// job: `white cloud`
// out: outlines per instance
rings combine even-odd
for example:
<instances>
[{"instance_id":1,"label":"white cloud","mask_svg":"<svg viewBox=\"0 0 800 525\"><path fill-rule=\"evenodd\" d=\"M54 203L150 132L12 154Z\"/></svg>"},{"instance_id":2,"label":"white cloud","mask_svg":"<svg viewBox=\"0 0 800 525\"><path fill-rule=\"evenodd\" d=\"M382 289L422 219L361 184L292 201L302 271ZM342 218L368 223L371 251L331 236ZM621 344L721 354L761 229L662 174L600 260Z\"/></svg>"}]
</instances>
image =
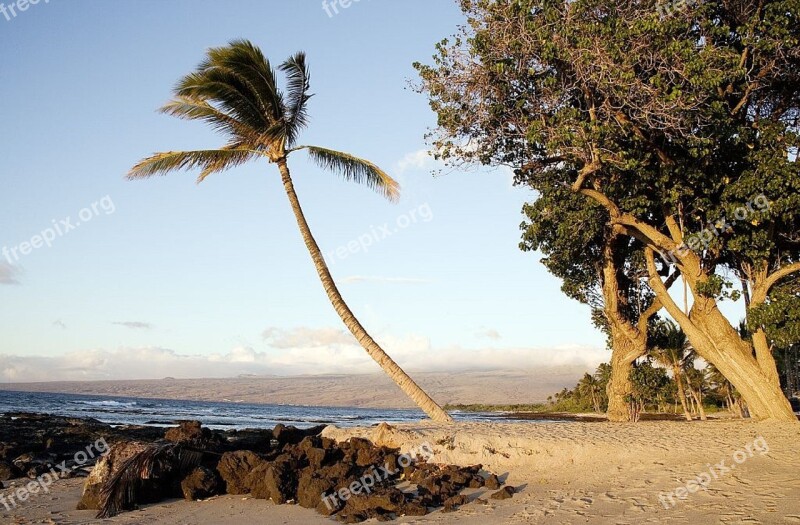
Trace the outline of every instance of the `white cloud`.
<instances>
[{"instance_id":1,"label":"white cloud","mask_svg":"<svg viewBox=\"0 0 800 525\"><path fill-rule=\"evenodd\" d=\"M493 340L499 340L503 338L498 331L493 329L486 329L476 333L477 337L481 338L485 338Z\"/></svg>"},{"instance_id":2,"label":"white cloud","mask_svg":"<svg viewBox=\"0 0 800 525\"><path fill-rule=\"evenodd\" d=\"M428 169L434 166L436 162L429 150L422 149L415 152L408 153L401 160L397 162L395 168L398 174L402 174L409 170L421 170Z\"/></svg>"},{"instance_id":3,"label":"white cloud","mask_svg":"<svg viewBox=\"0 0 800 525\"><path fill-rule=\"evenodd\" d=\"M432 282L429 280L418 278L390 277L370 276L361 276L358 275L354 276L349 276L339 280L343 284L349 284L365 282L397 283L402 284L423 284Z\"/></svg>"},{"instance_id":4,"label":"white cloud","mask_svg":"<svg viewBox=\"0 0 800 525\"><path fill-rule=\"evenodd\" d=\"M152 324L144 322L130 321L126 321L122 322L115 322L111 324L122 326L130 329L137 330L148 330L153 328Z\"/></svg>"},{"instance_id":5,"label":"white cloud","mask_svg":"<svg viewBox=\"0 0 800 525\"><path fill-rule=\"evenodd\" d=\"M18 277L21 272L19 267L12 265L9 263L4 261L0 261L0 284L7 285L16 285L20 284Z\"/></svg>"},{"instance_id":6,"label":"white cloud","mask_svg":"<svg viewBox=\"0 0 800 525\"><path fill-rule=\"evenodd\" d=\"M151 347L110 350L98 349L52 357L0 355L0 380L8 382L58 381L182 378L216 378L252 375L349 374L379 372L379 368L348 333L334 329L297 328L289 331L270 329L268 340L273 349L261 351L245 346L234 348L224 354L202 355L184 355L169 349ZM607 350L580 346L565 346L546 348L493 348L433 347L427 338L413 335L404 337L387 336L378 338L384 349L407 371L439 371L529 369L570 365L592 369L609 358Z\"/></svg>"},{"instance_id":7,"label":"white cloud","mask_svg":"<svg viewBox=\"0 0 800 525\"><path fill-rule=\"evenodd\" d=\"M356 344L353 336L342 329L328 327L320 328L298 327L287 330L274 327L269 327L261 334L271 347L278 349L283 349L301 347L313 347L346 344Z\"/></svg>"}]
</instances>

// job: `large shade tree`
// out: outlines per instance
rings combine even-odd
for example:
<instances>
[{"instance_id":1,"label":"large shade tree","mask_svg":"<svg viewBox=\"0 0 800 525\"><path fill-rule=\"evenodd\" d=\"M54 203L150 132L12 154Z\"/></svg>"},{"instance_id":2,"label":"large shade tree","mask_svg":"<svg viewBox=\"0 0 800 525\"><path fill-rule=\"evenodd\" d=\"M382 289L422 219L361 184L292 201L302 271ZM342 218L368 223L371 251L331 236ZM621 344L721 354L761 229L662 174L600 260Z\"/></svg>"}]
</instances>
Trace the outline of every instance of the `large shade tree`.
<instances>
[{"instance_id":1,"label":"large shade tree","mask_svg":"<svg viewBox=\"0 0 800 525\"><path fill-rule=\"evenodd\" d=\"M591 307L593 324L606 334L611 355L611 376L606 384L608 402L607 417L612 421L630 421L632 416L628 400L633 391L631 375L635 361L647 354L649 329L662 305L647 287L641 245L636 241L624 236L614 234L608 226L608 215L602 207L574 193L566 186L559 184L549 184L533 203L526 204L523 209L526 219L522 226L524 231L521 248L526 251L538 250L544 254L542 261L549 271L562 280L562 291L569 297ZM678 274L674 273L669 285Z\"/></svg>"},{"instance_id":2,"label":"large shade tree","mask_svg":"<svg viewBox=\"0 0 800 525\"><path fill-rule=\"evenodd\" d=\"M519 181L543 192L551 188L555 172L571 191L604 207L614 232L638 240L643 246L650 287L683 330L699 355L720 370L743 396L753 417L796 420L781 389L768 340L755 332L752 342L744 339L719 309L719 301L732 297L729 286L739 284L750 298L748 310L768 304L785 281L800 273L800 175L797 168L798 128L800 113L800 0L710 0L673 11L663 20L655 0L638 2L597 0L461 0L469 22L461 37L440 44L432 66L418 66L439 120L437 149L442 157L514 166ZM687 313L672 298L663 280L678 270L693 300Z\"/></svg>"},{"instance_id":3,"label":"large shade tree","mask_svg":"<svg viewBox=\"0 0 800 525\"><path fill-rule=\"evenodd\" d=\"M248 41L240 40L223 47L210 49L205 60L191 73L182 78L174 89L174 98L161 109L165 113L182 119L203 121L227 137L227 143L219 149L157 153L139 162L129 173L130 179L139 179L183 169L200 169L199 183L212 174L226 170L252 160L263 159L277 166L287 196L302 236L326 293L337 313L358 342L386 373L428 416L437 421L451 422L450 416L401 369L368 333L342 298L307 222L294 187L288 164L288 156L304 149L319 166L338 173L346 180L366 185L394 202L399 196L399 184L373 163L350 154L321 147L297 145L299 134L308 124L307 104L310 98L310 77L304 54L299 53L282 63L279 69L287 76L286 93L279 89L275 71L259 48Z\"/></svg>"}]
</instances>

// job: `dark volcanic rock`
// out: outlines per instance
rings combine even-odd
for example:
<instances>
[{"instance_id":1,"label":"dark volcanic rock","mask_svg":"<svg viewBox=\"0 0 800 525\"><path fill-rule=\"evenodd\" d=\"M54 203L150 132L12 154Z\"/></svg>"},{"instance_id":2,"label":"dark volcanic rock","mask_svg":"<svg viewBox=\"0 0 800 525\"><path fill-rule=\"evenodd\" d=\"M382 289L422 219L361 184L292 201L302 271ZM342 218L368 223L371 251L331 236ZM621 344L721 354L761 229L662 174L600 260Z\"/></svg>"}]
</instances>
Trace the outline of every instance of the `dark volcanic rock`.
<instances>
[{"instance_id":1,"label":"dark volcanic rock","mask_svg":"<svg viewBox=\"0 0 800 525\"><path fill-rule=\"evenodd\" d=\"M0 461L0 481L7 481L19 477L20 473L16 466L12 464L5 461Z\"/></svg>"},{"instance_id":2,"label":"dark volcanic rock","mask_svg":"<svg viewBox=\"0 0 800 525\"><path fill-rule=\"evenodd\" d=\"M201 466L192 471L181 483L181 489L186 500L195 500L206 499L220 493L222 484L217 472L206 467Z\"/></svg>"},{"instance_id":3,"label":"dark volcanic rock","mask_svg":"<svg viewBox=\"0 0 800 525\"><path fill-rule=\"evenodd\" d=\"M0 480L27 474L33 475L63 461L68 469L76 466L75 453L101 441L112 447L110 453L100 458L86 481L78 509L97 509L100 505L100 487L110 479L129 458L146 450L137 461L153 453L161 454L151 475L146 475L133 497L125 501L120 508L131 509L137 505L182 496L188 499L204 499L217 494L251 494L254 498L271 499L277 504L293 502L344 522L353 523L371 519L385 521L401 516L423 516L436 507L448 513L468 503L463 489L486 487L493 490L502 486L496 475L482 471L481 465L460 467L428 463L419 457L412 458L412 464L403 461L397 449L376 446L368 440L355 438L343 443L319 436L323 426L305 430L279 425L273 430L210 430L193 421L181 422L179 427L169 429L131 426L110 426L96 421L25 414L0 415ZM510 498L516 490L506 487L491 496L496 499ZM395 486L401 478L410 485L405 493Z\"/></svg>"},{"instance_id":4,"label":"dark volcanic rock","mask_svg":"<svg viewBox=\"0 0 800 525\"><path fill-rule=\"evenodd\" d=\"M305 438L311 436L317 436L324 430L325 425L316 426L305 430L297 428L293 426L286 426L282 424L278 424L272 431L273 436L280 446L298 444Z\"/></svg>"},{"instance_id":5,"label":"dark volcanic rock","mask_svg":"<svg viewBox=\"0 0 800 525\"><path fill-rule=\"evenodd\" d=\"M339 520L345 523L355 523L374 518L384 520L400 513L405 504L405 496L399 489L392 487L388 488L383 488L371 494L354 496L348 499L342 510L336 515Z\"/></svg>"},{"instance_id":6,"label":"dark volcanic rock","mask_svg":"<svg viewBox=\"0 0 800 525\"><path fill-rule=\"evenodd\" d=\"M494 490L500 488L501 484L498 477L494 474L490 474L486 479L484 485L487 489Z\"/></svg>"},{"instance_id":7,"label":"dark volcanic rock","mask_svg":"<svg viewBox=\"0 0 800 525\"><path fill-rule=\"evenodd\" d=\"M453 512L459 507L468 503L468 498L464 495L456 495L458 496L453 496L444 501L443 506L442 512Z\"/></svg>"},{"instance_id":8,"label":"dark volcanic rock","mask_svg":"<svg viewBox=\"0 0 800 525\"><path fill-rule=\"evenodd\" d=\"M505 486L500 490L494 493L490 497L493 499L502 500L512 498L515 493L515 489L510 486Z\"/></svg>"},{"instance_id":9,"label":"dark volcanic rock","mask_svg":"<svg viewBox=\"0 0 800 525\"><path fill-rule=\"evenodd\" d=\"M252 496L259 499L270 499L277 504L283 504L295 499L297 484L295 474L297 470L297 463L293 460L284 458L284 459L270 463L265 462L251 472L246 482L250 488Z\"/></svg>"},{"instance_id":10,"label":"dark volcanic rock","mask_svg":"<svg viewBox=\"0 0 800 525\"><path fill-rule=\"evenodd\" d=\"M301 472L299 477L297 491L297 503L305 508L316 509L321 513L327 515L331 514L339 507L328 499L329 504L324 503L323 496L336 487L335 481L327 477L320 476L313 467L308 467Z\"/></svg>"},{"instance_id":11,"label":"dark volcanic rock","mask_svg":"<svg viewBox=\"0 0 800 525\"><path fill-rule=\"evenodd\" d=\"M203 428L200 421L178 421L179 427L168 429L165 434L165 439L172 442L189 445L197 445L202 446L207 439L211 434L209 429Z\"/></svg>"},{"instance_id":12,"label":"dark volcanic rock","mask_svg":"<svg viewBox=\"0 0 800 525\"><path fill-rule=\"evenodd\" d=\"M223 455L217 466L217 470L226 485L226 490L228 494L245 494L250 492L250 487L246 481L253 470L257 467L266 463L266 461L251 451L237 451L235 452L228 452Z\"/></svg>"},{"instance_id":13,"label":"dark volcanic rock","mask_svg":"<svg viewBox=\"0 0 800 525\"><path fill-rule=\"evenodd\" d=\"M262 454L266 454L272 450L272 441L274 438L271 430L261 429L246 429L244 430L233 430L229 431L224 434L225 439L221 446L222 451L248 450Z\"/></svg>"}]
</instances>

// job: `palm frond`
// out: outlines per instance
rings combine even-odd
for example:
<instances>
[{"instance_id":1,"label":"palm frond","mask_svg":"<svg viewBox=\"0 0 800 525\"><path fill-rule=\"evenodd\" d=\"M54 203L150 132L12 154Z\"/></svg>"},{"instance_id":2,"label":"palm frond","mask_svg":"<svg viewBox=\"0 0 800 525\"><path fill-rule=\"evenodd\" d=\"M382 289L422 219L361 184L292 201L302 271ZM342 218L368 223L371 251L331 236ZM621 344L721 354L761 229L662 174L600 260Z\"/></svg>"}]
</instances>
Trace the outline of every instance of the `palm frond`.
<instances>
[{"instance_id":1,"label":"palm frond","mask_svg":"<svg viewBox=\"0 0 800 525\"><path fill-rule=\"evenodd\" d=\"M308 125L307 103L312 95L308 93L310 86L310 73L305 60L304 52L299 52L285 61L280 67L281 71L285 72L287 76L287 112L285 116L288 128L287 133L287 142L289 146L293 145L300 131Z\"/></svg>"},{"instance_id":2,"label":"palm frond","mask_svg":"<svg viewBox=\"0 0 800 525\"><path fill-rule=\"evenodd\" d=\"M281 93L277 87L275 71L260 49L248 40L239 39L231 41L227 46L208 50L206 60L200 64L198 70L222 69L236 75L241 82L247 86L250 91L260 103L261 107L265 110L269 119L273 123L283 119L285 110Z\"/></svg>"},{"instance_id":3,"label":"palm frond","mask_svg":"<svg viewBox=\"0 0 800 525\"><path fill-rule=\"evenodd\" d=\"M371 162L354 156L350 154L334 150L312 146L300 146L294 150L307 149L312 160L321 167L338 173L346 180L366 185L391 201L398 201L400 194L400 185L386 173L377 166Z\"/></svg>"},{"instance_id":4,"label":"palm frond","mask_svg":"<svg viewBox=\"0 0 800 525\"><path fill-rule=\"evenodd\" d=\"M96 517L100 519L110 518L128 510L134 510L139 503L153 502L171 496L164 490L200 464L203 456L202 452L187 450L180 445L172 443L161 443L152 445L126 460L110 478L105 482L100 491L100 509Z\"/></svg>"},{"instance_id":5,"label":"palm frond","mask_svg":"<svg viewBox=\"0 0 800 525\"><path fill-rule=\"evenodd\" d=\"M270 127L273 123L265 111L260 101L235 73L219 68L212 68L191 73L183 77L174 88L175 96L204 100L227 113L243 123L255 129L262 129Z\"/></svg>"},{"instance_id":6,"label":"palm frond","mask_svg":"<svg viewBox=\"0 0 800 525\"><path fill-rule=\"evenodd\" d=\"M178 151L157 153L141 161L132 168L126 177L131 180L145 178L159 174L166 174L171 171L188 170L201 167L202 171L198 179L198 183L205 179L210 174L227 170L246 162L259 153L249 149L239 149L238 144L215 150Z\"/></svg>"},{"instance_id":7,"label":"palm frond","mask_svg":"<svg viewBox=\"0 0 800 525\"><path fill-rule=\"evenodd\" d=\"M159 111L165 114L186 120L201 120L209 124L217 131L229 134L248 141L255 142L259 139L259 132L250 126L214 107L206 101L201 99L182 96L178 96L161 107Z\"/></svg>"}]
</instances>

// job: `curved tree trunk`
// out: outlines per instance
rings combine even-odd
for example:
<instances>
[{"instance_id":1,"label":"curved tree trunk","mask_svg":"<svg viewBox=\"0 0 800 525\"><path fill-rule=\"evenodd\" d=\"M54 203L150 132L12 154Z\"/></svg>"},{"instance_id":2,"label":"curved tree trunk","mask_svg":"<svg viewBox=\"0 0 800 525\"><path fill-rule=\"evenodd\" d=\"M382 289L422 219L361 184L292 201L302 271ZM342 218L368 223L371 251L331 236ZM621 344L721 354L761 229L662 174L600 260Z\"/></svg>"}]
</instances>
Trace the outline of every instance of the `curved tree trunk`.
<instances>
[{"instance_id":1,"label":"curved tree trunk","mask_svg":"<svg viewBox=\"0 0 800 525\"><path fill-rule=\"evenodd\" d=\"M294 188L286 161L282 160L278 164L284 186L303 238L324 288L334 308L348 329L359 343L406 395L410 398L433 420L439 422L453 422L452 418L406 374L385 352L366 331L344 301L331 275L318 246L309 228Z\"/></svg>"},{"instance_id":2,"label":"curved tree trunk","mask_svg":"<svg viewBox=\"0 0 800 525\"><path fill-rule=\"evenodd\" d=\"M683 409L684 414L687 421L693 421L686 402L686 395L683 382L681 368L677 365L673 365L673 375L677 385L678 396Z\"/></svg>"},{"instance_id":3,"label":"curved tree trunk","mask_svg":"<svg viewBox=\"0 0 800 525\"><path fill-rule=\"evenodd\" d=\"M776 380L777 373L772 355L761 355L759 360L753 356L753 347L739 335L714 304L704 305L702 300L697 300L689 320L702 331L703 337L687 335L701 357L712 363L733 385L742 396L750 408L752 416L757 419L772 419L788 421L797 421L789 403Z\"/></svg>"},{"instance_id":4,"label":"curved tree trunk","mask_svg":"<svg viewBox=\"0 0 800 525\"><path fill-rule=\"evenodd\" d=\"M656 294L661 299L669 313L682 328L693 347L704 360L714 365L737 390L748 405L751 415L756 419L770 419L796 422L797 418L779 386L770 377L770 366L765 373L753 353L753 347L742 338L719 309L715 301L698 293L696 289L697 281L691 276L693 272L699 276L703 271L696 265L688 265L688 269L682 269L682 273L689 276L689 283L694 296L694 303L688 316L678 308L666 289L656 269L653 250L649 247L646 251L647 263L651 286ZM771 355L767 356L762 353L760 359L765 365L771 361L774 367L774 360Z\"/></svg>"}]
</instances>

